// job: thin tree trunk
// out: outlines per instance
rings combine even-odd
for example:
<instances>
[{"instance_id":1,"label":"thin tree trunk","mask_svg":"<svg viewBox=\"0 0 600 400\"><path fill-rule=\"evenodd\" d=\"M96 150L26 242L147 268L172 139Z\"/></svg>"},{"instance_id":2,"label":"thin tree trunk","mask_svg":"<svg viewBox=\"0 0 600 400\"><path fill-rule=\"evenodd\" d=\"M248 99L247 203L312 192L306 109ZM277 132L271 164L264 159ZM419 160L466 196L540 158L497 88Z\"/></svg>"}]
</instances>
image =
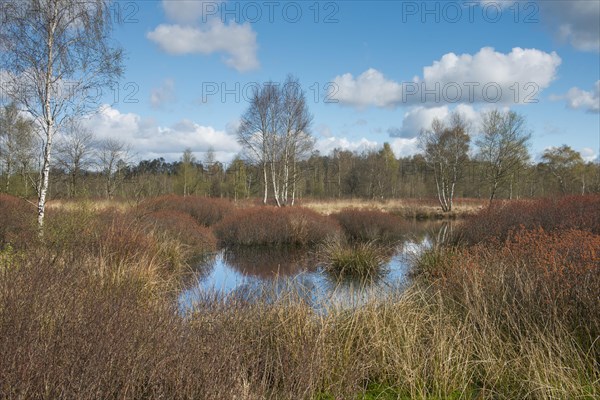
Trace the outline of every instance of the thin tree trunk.
<instances>
[{"instance_id":1,"label":"thin tree trunk","mask_svg":"<svg viewBox=\"0 0 600 400\"><path fill-rule=\"evenodd\" d=\"M448 211L451 211L453 207L453 202L455 187L455 182L453 181L451 185L451 189L449 199L449 206Z\"/></svg>"},{"instance_id":2,"label":"thin tree trunk","mask_svg":"<svg viewBox=\"0 0 600 400\"><path fill-rule=\"evenodd\" d=\"M27 198L28 196L28 182L26 174L26 168L24 167L23 166L21 176L22 174L22 179L24 187L24 197Z\"/></svg>"},{"instance_id":3,"label":"thin tree trunk","mask_svg":"<svg viewBox=\"0 0 600 400\"><path fill-rule=\"evenodd\" d=\"M51 155L53 121L47 119L46 124L46 143L44 147L44 157L40 180L40 186L38 202L38 216L37 220L39 228L43 228L45 212L46 197L48 192L49 182L50 159ZM47 103L47 107L49 108L49 103Z\"/></svg>"},{"instance_id":4,"label":"thin tree trunk","mask_svg":"<svg viewBox=\"0 0 600 400\"><path fill-rule=\"evenodd\" d=\"M9 191L10 185L11 167L11 163L9 162L7 162L6 179L5 188L5 192L8 193Z\"/></svg>"},{"instance_id":5,"label":"thin tree trunk","mask_svg":"<svg viewBox=\"0 0 600 400\"><path fill-rule=\"evenodd\" d=\"M263 204L265 204L266 206L268 199L268 185L267 170L267 166L266 162L263 162L263 166L264 186L264 193Z\"/></svg>"},{"instance_id":6,"label":"thin tree trunk","mask_svg":"<svg viewBox=\"0 0 600 400\"><path fill-rule=\"evenodd\" d=\"M278 207L282 207L281 206L279 195L279 190L280 190L279 186L277 182L275 166L275 164L273 160L271 163L271 174L273 189L274 194L274 198Z\"/></svg>"},{"instance_id":7,"label":"thin tree trunk","mask_svg":"<svg viewBox=\"0 0 600 400\"><path fill-rule=\"evenodd\" d=\"M492 185L490 193L489 204L491 205L495 197L495 196L497 189L498 184L497 180L494 180L494 182Z\"/></svg>"},{"instance_id":8,"label":"thin tree trunk","mask_svg":"<svg viewBox=\"0 0 600 400\"><path fill-rule=\"evenodd\" d=\"M443 189L440 185L440 179L438 175L438 172L434 171L434 175L436 184L436 188L438 196L438 200L442 209L442 211L445 211L445 205L443 199Z\"/></svg>"}]
</instances>

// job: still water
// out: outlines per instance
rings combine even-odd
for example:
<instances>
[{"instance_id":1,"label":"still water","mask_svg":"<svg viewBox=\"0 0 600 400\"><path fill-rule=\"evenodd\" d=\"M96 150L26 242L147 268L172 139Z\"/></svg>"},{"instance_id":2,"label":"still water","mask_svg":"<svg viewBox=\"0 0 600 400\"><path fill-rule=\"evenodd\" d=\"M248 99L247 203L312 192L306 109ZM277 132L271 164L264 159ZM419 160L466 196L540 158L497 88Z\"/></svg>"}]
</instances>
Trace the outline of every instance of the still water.
<instances>
[{"instance_id":1,"label":"still water","mask_svg":"<svg viewBox=\"0 0 600 400\"><path fill-rule=\"evenodd\" d=\"M446 239L452 226L447 222L415 222L395 245L384 267L382 276L377 280L366 282L339 279L326 273L316 259L314 250L292 247L277 248L271 247L258 247L223 249L199 265L196 272L190 279L186 289L181 292L178 299L180 311L185 312L192 311L199 300L208 298L253 300L260 297L268 300L287 295L297 296L315 308L328 307L352 307L360 304L373 296L379 296L393 290L400 290L408 284L411 263L419 253Z\"/></svg>"}]
</instances>

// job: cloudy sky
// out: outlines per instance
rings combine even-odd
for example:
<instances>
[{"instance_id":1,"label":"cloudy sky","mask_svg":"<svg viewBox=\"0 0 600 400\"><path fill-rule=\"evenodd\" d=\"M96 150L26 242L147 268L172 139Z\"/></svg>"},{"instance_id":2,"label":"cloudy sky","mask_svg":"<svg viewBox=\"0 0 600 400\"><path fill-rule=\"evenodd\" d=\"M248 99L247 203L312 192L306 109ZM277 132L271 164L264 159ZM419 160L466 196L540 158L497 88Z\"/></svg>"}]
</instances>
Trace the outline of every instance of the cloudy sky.
<instances>
[{"instance_id":1,"label":"cloudy sky","mask_svg":"<svg viewBox=\"0 0 600 400\"><path fill-rule=\"evenodd\" d=\"M312 130L319 151L325 154L337 147L359 151L390 143L399 157L416 153L416 136L421 128L429 126L434 117L443 118L457 108L473 122L473 135L477 135L480 111L491 108L512 109L524 115L533 134L531 152L536 158L548 147L569 144L590 161L598 157L600 141L600 0L570 1L370 1L270 1L220 2L195 0L119 1L113 5L113 17L122 20L114 35L127 52L126 73L114 88L104 90L104 110L87 121L99 137L115 136L130 143L140 158L161 157L175 161L187 146L200 158L211 147L220 161L228 162L241 150L235 139L235 132L253 86L267 81L282 82L289 73L298 77L304 87L314 119Z\"/></svg>"}]
</instances>

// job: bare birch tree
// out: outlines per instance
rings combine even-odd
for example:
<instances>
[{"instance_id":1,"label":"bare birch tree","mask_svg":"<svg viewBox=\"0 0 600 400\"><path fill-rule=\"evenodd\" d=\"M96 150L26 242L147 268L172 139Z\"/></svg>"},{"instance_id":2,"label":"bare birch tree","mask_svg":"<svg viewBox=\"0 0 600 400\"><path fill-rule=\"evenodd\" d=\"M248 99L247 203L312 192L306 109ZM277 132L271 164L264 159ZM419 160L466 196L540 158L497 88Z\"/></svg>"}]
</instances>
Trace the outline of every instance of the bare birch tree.
<instances>
[{"instance_id":1,"label":"bare birch tree","mask_svg":"<svg viewBox=\"0 0 600 400\"><path fill-rule=\"evenodd\" d=\"M465 166L468 160L468 155L470 139L469 132L470 126L461 114L454 111L451 116L451 121L449 127L437 118L432 122L431 129L421 131L419 138L419 145L424 153L424 157L429 166L433 168L438 199L443 212L448 212L452 210L456 184L461 177Z\"/></svg>"},{"instance_id":2,"label":"bare birch tree","mask_svg":"<svg viewBox=\"0 0 600 400\"><path fill-rule=\"evenodd\" d=\"M69 178L69 196L74 198L77 194L77 185L80 174L93 163L93 151L94 135L92 131L82 125L80 121L74 120L69 120L58 138L56 148L56 158L58 165L64 169Z\"/></svg>"},{"instance_id":3,"label":"bare birch tree","mask_svg":"<svg viewBox=\"0 0 600 400\"><path fill-rule=\"evenodd\" d=\"M87 113L97 108L99 90L121 74L122 53L111 40L112 25L109 0L3 0L0 30L0 67L8 78L3 85L8 97L29 113L36 122L40 137L43 141L43 156L37 189L38 195L37 207L38 225L43 226L50 171L52 162L52 147L55 134L67 118Z\"/></svg>"},{"instance_id":4,"label":"bare birch tree","mask_svg":"<svg viewBox=\"0 0 600 400\"><path fill-rule=\"evenodd\" d=\"M25 187L25 195L27 195L28 175L27 173L31 163L35 156L35 138L33 121L25 118L20 114L16 105L12 103L0 109L0 162L2 162L4 169L5 179L4 192L9 193L12 175L20 171L23 179L23 183Z\"/></svg>"},{"instance_id":5,"label":"bare birch tree","mask_svg":"<svg viewBox=\"0 0 600 400\"><path fill-rule=\"evenodd\" d=\"M192 148L186 148L184 151L180 160L180 163L177 169L177 175L181 180L183 196L185 197L191 195L189 194L195 193L198 182L198 172L197 161L191 149Z\"/></svg>"},{"instance_id":6,"label":"bare birch tree","mask_svg":"<svg viewBox=\"0 0 600 400\"><path fill-rule=\"evenodd\" d=\"M100 169L105 178L105 191L107 198L112 199L117 188L123 179L122 169L129 164L130 149L128 145L122 141L114 138L108 138L99 142L97 146L97 157Z\"/></svg>"},{"instance_id":7,"label":"bare birch tree","mask_svg":"<svg viewBox=\"0 0 600 400\"><path fill-rule=\"evenodd\" d=\"M298 162L308 157L314 146L313 140L309 133L310 126L312 122L312 116L307 107L305 94L300 85L298 79L289 75L284 83L282 96L281 117L282 121L281 126L282 131L280 135L283 143L280 164L282 172L282 181L281 200L282 204L287 204L294 205L299 177L299 172L297 166Z\"/></svg>"},{"instance_id":8,"label":"bare birch tree","mask_svg":"<svg viewBox=\"0 0 600 400\"><path fill-rule=\"evenodd\" d=\"M520 170L524 168L529 158L527 146L531 136L525 125L524 117L512 111L504 112L497 110L492 110L482 114L482 134L476 142L479 148L478 157L484 164L484 170L485 178L490 186L490 195L489 199L490 205L497 194L498 189L508 182Z\"/></svg>"},{"instance_id":9,"label":"bare birch tree","mask_svg":"<svg viewBox=\"0 0 600 400\"><path fill-rule=\"evenodd\" d=\"M312 117L308 110L305 94L296 78L288 76L282 87L270 81L254 91L249 108L242 117L242 122L238 132L238 141L244 148L249 158L262 166L264 190L263 203L267 203L269 189L271 185L274 200L278 206L294 204L296 196L296 184L299 178L298 161L308 156L314 145L309 129L312 122Z\"/></svg>"},{"instance_id":10,"label":"bare birch tree","mask_svg":"<svg viewBox=\"0 0 600 400\"><path fill-rule=\"evenodd\" d=\"M245 151L245 156L252 162L261 165L264 189L263 202L266 205L268 198L268 170L269 156L273 133L275 129L270 125L273 121L270 115L271 109L270 104L276 101L277 92L277 88L273 83L268 83L260 87L255 87L251 98L249 107L242 117L240 126L237 132L238 142L242 145Z\"/></svg>"}]
</instances>

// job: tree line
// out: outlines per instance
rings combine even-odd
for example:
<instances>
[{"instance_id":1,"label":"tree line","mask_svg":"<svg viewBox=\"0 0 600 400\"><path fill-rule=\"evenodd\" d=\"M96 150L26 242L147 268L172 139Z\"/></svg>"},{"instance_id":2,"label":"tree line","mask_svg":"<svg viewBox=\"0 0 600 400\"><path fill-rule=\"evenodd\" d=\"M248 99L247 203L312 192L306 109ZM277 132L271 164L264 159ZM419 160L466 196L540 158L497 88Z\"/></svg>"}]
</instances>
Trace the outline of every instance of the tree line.
<instances>
[{"instance_id":1,"label":"tree line","mask_svg":"<svg viewBox=\"0 0 600 400\"><path fill-rule=\"evenodd\" d=\"M54 160L50 175L50 197L55 198L121 198L134 200L146 197L167 194L193 195L239 199L257 198L277 205L292 204L293 199L313 198L322 199L338 199L359 198L381 200L404 198L438 198L443 209L451 210L451 201L456 197L488 199L503 198L521 198L600 192L600 166L584 161L579 153L566 145L546 150L538 163L531 162L527 148L530 133L525 128L525 119L518 114L493 110L483 116L481 132L471 146L472 129L460 114L453 114L448 124L435 119L430 128L420 133L420 154L397 158L388 142L382 148L355 152L339 149L325 155L311 149L312 142L308 135L303 136L303 148L294 148L284 155L284 145L274 152L275 142L269 145L273 158L246 157L243 153L227 164L217 161L212 150L202 159L197 159L190 148L184 150L179 160L171 162L158 158L134 162L131 150L125 143L115 139L96 140L93 132L76 120L68 121L57 136L53 154ZM18 113L14 104L0 108L0 191L29 198L35 197L40 174L41 143L31 122Z\"/></svg>"}]
</instances>

